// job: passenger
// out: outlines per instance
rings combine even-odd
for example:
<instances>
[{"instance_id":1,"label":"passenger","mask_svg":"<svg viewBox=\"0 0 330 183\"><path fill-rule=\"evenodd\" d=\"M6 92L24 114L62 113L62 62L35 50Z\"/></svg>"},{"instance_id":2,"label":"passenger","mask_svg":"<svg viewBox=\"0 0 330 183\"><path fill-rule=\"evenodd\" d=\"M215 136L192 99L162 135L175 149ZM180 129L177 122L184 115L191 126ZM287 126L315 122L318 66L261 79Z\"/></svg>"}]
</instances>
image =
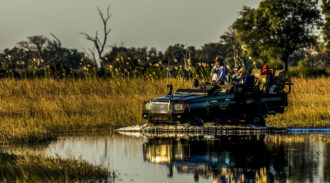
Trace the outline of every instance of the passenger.
<instances>
[{"instance_id":1,"label":"passenger","mask_svg":"<svg viewBox=\"0 0 330 183\"><path fill-rule=\"evenodd\" d=\"M271 85L269 89L269 93L271 94L275 94L278 92L275 92L276 86L276 82L274 78L272 70L268 67L270 66L266 64L266 65L263 66L263 72L262 70L260 74L263 75L270 75L271 77Z\"/></svg>"},{"instance_id":2,"label":"passenger","mask_svg":"<svg viewBox=\"0 0 330 183\"><path fill-rule=\"evenodd\" d=\"M249 75L246 73L246 68L240 68L238 72L239 74L239 78L236 83L238 86L244 88L246 85L247 84Z\"/></svg>"},{"instance_id":3,"label":"passenger","mask_svg":"<svg viewBox=\"0 0 330 183\"><path fill-rule=\"evenodd\" d=\"M237 72L239 72L239 77L240 75L239 81L238 79L236 83L235 83L237 87L246 88L255 86L254 85L254 77L250 76L246 71L246 68L239 68L241 69Z\"/></svg>"},{"instance_id":4,"label":"passenger","mask_svg":"<svg viewBox=\"0 0 330 183\"><path fill-rule=\"evenodd\" d=\"M238 72L240 77L235 84L236 84L237 93L236 97L237 101L245 103L246 101L245 95L244 92L247 91L247 90L250 85L251 81L250 82L251 78L246 72L246 69L244 68L240 68Z\"/></svg>"},{"instance_id":5,"label":"passenger","mask_svg":"<svg viewBox=\"0 0 330 183\"><path fill-rule=\"evenodd\" d=\"M234 73L235 72L232 77L231 82L233 83L237 83L239 81L240 77L239 72L238 72L241 67L240 66L236 66L234 69Z\"/></svg>"},{"instance_id":6,"label":"passenger","mask_svg":"<svg viewBox=\"0 0 330 183\"><path fill-rule=\"evenodd\" d=\"M267 65L267 64L263 66L263 72L262 70L260 74L263 75L272 75L273 76L272 70L270 70L269 65Z\"/></svg>"},{"instance_id":7,"label":"passenger","mask_svg":"<svg viewBox=\"0 0 330 183\"><path fill-rule=\"evenodd\" d=\"M214 84L218 84L223 85L226 81L227 83L226 71L226 67L224 65L223 61L224 61L221 56L217 56L215 60L215 65L212 69L211 72L212 82L213 86Z\"/></svg>"}]
</instances>

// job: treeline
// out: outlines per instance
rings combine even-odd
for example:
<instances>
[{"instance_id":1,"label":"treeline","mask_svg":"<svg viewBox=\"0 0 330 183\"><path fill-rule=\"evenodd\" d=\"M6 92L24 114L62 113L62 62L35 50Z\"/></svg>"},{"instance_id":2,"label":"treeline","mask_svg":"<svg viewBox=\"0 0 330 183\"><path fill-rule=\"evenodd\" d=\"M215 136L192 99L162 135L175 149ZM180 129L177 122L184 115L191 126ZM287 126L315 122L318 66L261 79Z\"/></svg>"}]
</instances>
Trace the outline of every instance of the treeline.
<instances>
[{"instance_id":1,"label":"treeline","mask_svg":"<svg viewBox=\"0 0 330 183\"><path fill-rule=\"evenodd\" d=\"M87 77L103 77L107 78L126 77L160 78L167 77L208 78L213 64L213 59L217 56L223 56L228 71L232 72L234 66L241 66L251 70L255 68L261 68L263 64L269 64L272 69L289 69L289 75L302 77L328 75L330 60L330 1L322 0L321 10L317 0L263 0L256 9L244 7L240 13L240 17L228 29L220 38L219 42L208 43L199 48L177 44L169 46L163 53L155 48L139 48L119 46L112 46L108 52L104 51L110 31L108 23L110 16L108 7L106 16L98 9L100 16L104 25L104 42L101 42L99 37L82 33L88 41L93 42L94 48L88 49L89 53L63 47L60 40L54 35L50 38L40 35L28 37L27 40L19 42L14 48L4 50L0 52L0 77L26 78L47 77L63 78L68 77L82 78ZM314 33L317 29L321 33Z\"/></svg>"},{"instance_id":2,"label":"treeline","mask_svg":"<svg viewBox=\"0 0 330 183\"><path fill-rule=\"evenodd\" d=\"M208 76L212 61L217 55L221 55L225 58L230 58L230 53L225 54L226 46L220 43L212 43L204 45L200 50L193 47L186 48L182 45L178 44L171 46L164 52L159 51L154 48L127 48L123 46L115 46L100 59L95 59L94 57L75 49L70 49L62 47L60 41L56 39L52 40L44 36L31 36L25 41L19 42L15 48L3 50L0 54L0 77L28 78L43 77L54 77L58 78L69 77L141 77L149 78L174 77L193 77L202 78Z\"/></svg>"},{"instance_id":3,"label":"treeline","mask_svg":"<svg viewBox=\"0 0 330 183\"><path fill-rule=\"evenodd\" d=\"M263 64L268 63L273 69L283 69L282 62L278 60L265 61L261 59L255 60L248 56L235 57L235 49L232 49L232 45L224 40L225 36L223 36L220 42L206 44L198 49L192 46L186 47L181 44L172 45L167 48L165 52L160 51L155 48L129 48L122 46L115 46L100 59L96 60L93 56L89 56L85 53L77 50L62 47L60 41L56 40L52 40L44 36L31 36L25 41L19 42L17 46L11 49L6 49L0 52L0 77L26 78L47 77L54 77L58 78L71 77L77 77L81 78L88 77L136 77L153 78L174 77L197 78L208 78L215 57L221 55L225 60L226 66L230 73L235 65L245 66L250 70L254 68L261 68ZM327 75L327 70L328 64L326 55L313 54L308 50L301 50L294 53L290 58L290 66L296 68L291 70L291 74L296 76L321 75Z\"/></svg>"}]
</instances>

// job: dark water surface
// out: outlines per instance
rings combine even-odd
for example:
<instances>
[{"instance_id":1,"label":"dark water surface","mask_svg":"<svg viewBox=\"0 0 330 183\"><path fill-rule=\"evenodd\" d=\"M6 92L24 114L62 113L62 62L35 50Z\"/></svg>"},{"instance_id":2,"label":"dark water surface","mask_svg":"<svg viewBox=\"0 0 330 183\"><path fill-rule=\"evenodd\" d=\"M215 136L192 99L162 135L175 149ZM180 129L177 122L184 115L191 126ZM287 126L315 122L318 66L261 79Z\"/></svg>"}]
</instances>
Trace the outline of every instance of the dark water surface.
<instances>
[{"instance_id":1,"label":"dark water surface","mask_svg":"<svg viewBox=\"0 0 330 183\"><path fill-rule=\"evenodd\" d=\"M301 133L297 132L290 134L237 135L217 136L206 135L190 137L186 135L169 137L134 137L122 135L77 137L64 137L43 147L21 147L9 148L5 151L17 153L43 154L47 156L58 156L62 158L72 158L85 160L95 165L101 165L116 173L115 182L138 182L142 183L155 182L258 182L330 182L330 133Z\"/></svg>"}]
</instances>

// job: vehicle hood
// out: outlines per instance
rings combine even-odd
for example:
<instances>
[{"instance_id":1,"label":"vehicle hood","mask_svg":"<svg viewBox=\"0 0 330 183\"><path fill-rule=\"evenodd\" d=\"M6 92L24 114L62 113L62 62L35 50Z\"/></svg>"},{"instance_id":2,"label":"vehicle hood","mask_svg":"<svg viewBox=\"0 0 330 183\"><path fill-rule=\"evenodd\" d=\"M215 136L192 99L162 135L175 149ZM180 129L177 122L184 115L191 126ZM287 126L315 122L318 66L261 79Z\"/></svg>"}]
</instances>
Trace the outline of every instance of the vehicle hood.
<instances>
[{"instance_id":1,"label":"vehicle hood","mask_svg":"<svg viewBox=\"0 0 330 183\"><path fill-rule=\"evenodd\" d=\"M188 101L201 98L206 96L187 94L174 94L171 96L165 96L157 98L151 99L151 101L164 101L181 102Z\"/></svg>"}]
</instances>

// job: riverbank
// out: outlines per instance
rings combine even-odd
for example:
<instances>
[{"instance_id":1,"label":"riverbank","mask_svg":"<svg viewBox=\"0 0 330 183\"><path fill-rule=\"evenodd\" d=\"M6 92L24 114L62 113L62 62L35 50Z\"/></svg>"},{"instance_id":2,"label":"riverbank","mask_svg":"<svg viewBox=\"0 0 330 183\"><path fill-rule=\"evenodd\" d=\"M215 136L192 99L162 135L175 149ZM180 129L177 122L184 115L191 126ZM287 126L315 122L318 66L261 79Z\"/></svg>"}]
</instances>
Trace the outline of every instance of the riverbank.
<instances>
[{"instance_id":1,"label":"riverbank","mask_svg":"<svg viewBox=\"0 0 330 183\"><path fill-rule=\"evenodd\" d=\"M99 79L66 79L62 80L48 79L23 80L3 79L0 83L0 143L24 143L45 141L56 138L59 134L75 132L97 133L102 132L109 132L116 128L133 125L140 125L147 122L141 118L142 104L143 100L163 95L167 93L166 83L172 83L175 89L182 87L189 87L193 81L180 79L160 80L126 79L109 80ZM293 91L289 96L289 104L284 114L278 114L267 118L268 126L281 127L330 127L330 78L319 78L317 79L294 79Z\"/></svg>"}]
</instances>

